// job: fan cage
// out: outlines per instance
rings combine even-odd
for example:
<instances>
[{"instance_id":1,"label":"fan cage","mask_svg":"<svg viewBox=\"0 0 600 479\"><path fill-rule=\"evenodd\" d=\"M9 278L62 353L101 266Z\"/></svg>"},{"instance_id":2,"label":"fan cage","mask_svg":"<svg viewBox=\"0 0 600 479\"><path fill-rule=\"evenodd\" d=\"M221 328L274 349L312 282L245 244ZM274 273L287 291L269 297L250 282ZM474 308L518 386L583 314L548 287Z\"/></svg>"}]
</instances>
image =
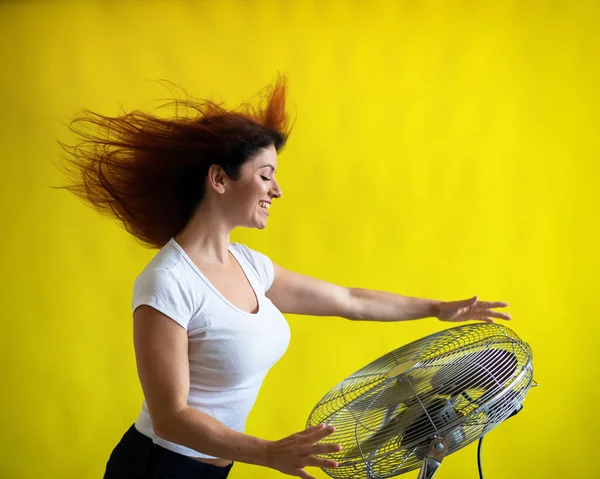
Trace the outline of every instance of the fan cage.
<instances>
[{"instance_id":1,"label":"fan cage","mask_svg":"<svg viewBox=\"0 0 600 479\"><path fill-rule=\"evenodd\" d=\"M338 461L338 468L323 470L333 478L381 479L405 473L420 466L434 437L446 437L449 454L461 449L485 434L512 414L523 401L533 381L532 353L530 347L508 328L498 324L479 323L463 325L433 334L399 348L377 359L348 377L330 390L318 403L309 416L307 427L323 423L333 424L337 430L321 442L342 444L342 451L321 456Z\"/></svg>"}]
</instances>

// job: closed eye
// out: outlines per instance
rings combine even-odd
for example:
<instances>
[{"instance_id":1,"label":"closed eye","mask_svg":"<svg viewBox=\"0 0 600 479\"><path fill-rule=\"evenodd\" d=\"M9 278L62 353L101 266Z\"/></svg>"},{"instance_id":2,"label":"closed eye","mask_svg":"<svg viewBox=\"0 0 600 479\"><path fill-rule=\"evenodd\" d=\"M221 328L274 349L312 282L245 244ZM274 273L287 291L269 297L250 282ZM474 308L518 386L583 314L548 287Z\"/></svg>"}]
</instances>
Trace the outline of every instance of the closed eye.
<instances>
[{"instance_id":1,"label":"closed eye","mask_svg":"<svg viewBox=\"0 0 600 479\"><path fill-rule=\"evenodd\" d=\"M266 181L270 181L272 179L261 175L261 178Z\"/></svg>"}]
</instances>

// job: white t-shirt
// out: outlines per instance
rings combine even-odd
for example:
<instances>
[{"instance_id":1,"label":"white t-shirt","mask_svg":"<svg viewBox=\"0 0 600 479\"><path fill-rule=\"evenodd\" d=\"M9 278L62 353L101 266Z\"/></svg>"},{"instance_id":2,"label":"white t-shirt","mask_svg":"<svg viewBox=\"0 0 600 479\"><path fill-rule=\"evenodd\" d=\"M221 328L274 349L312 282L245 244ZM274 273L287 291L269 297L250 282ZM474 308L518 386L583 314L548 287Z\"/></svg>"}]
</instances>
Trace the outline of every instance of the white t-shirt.
<instances>
[{"instance_id":1,"label":"white t-shirt","mask_svg":"<svg viewBox=\"0 0 600 479\"><path fill-rule=\"evenodd\" d=\"M289 325L281 313L265 295L274 280L273 264L268 257L239 243L230 244L229 250L242 268L257 297L259 308L256 314L245 312L231 303L217 290L192 261L176 241L172 238L157 254L137 278L134 284L133 311L141 305L149 305L166 315L187 330L190 378L188 405L214 417L230 428L243 433L247 417L254 404L263 381L269 369L282 357L288 346L290 338ZM187 456L202 458L214 457L162 439L155 434L146 401L135 424L137 429L160 446Z\"/></svg>"}]
</instances>

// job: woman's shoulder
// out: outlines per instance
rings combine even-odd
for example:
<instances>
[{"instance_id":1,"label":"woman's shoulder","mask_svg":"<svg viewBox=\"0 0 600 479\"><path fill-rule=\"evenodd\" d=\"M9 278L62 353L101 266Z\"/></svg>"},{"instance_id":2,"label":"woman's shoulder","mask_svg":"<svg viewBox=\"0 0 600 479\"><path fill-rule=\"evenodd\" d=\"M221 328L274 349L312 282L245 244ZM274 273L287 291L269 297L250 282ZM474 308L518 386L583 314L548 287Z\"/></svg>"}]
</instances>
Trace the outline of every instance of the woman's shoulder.
<instances>
[{"instance_id":1,"label":"woman's shoulder","mask_svg":"<svg viewBox=\"0 0 600 479\"><path fill-rule=\"evenodd\" d=\"M268 256L245 245L240 243L231 243L231 249L236 252L245 259L258 274L265 288L265 291L268 290L272 283L274 278L274 267L272 262Z\"/></svg>"},{"instance_id":2,"label":"woman's shoulder","mask_svg":"<svg viewBox=\"0 0 600 479\"><path fill-rule=\"evenodd\" d=\"M150 276L168 278L173 275L177 276L182 268L183 263L183 254L170 242L169 242L155 254L155 255L146 265L138 275L137 279Z\"/></svg>"},{"instance_id":3,"label":"woman's shoulder","mask_svg":"<svg viewBox=\"0 0 600 479\"><path fill-rule=\"evenodd\" d=\"M183 254L176 246L173 241L169 241L166 245L161 248L146 266L145 269L152 270L160 270L158 269L170 270L178 266L181 262L183 258Z\"/></svg>"}]
</instances>

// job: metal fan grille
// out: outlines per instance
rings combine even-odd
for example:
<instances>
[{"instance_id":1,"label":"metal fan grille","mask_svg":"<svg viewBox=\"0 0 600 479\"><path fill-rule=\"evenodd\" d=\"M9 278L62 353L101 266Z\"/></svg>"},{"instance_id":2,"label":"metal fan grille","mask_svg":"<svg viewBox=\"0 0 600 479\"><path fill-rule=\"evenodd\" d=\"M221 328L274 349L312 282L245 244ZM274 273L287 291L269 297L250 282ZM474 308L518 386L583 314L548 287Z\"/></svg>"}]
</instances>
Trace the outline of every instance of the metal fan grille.
<instances>
[{"instance_id":1,"label":"metal fan grille","mask_svg":"<svg viewBox=\"0 0 600 479\"><path fill-rule=\"evenodd\" d=\"M323 456L339 461L339 468L324 470L331 476L337 478L386 478L410 471L420 466L428 450L431 439L435 436L447 437L449 454L479 438L505 419L519 406L530 388L533 378L532 357L529 345L523 343L513 331L501 325L480 323L459 326L423 338L382 356L342 381L322 398L309 416L308 426L324 423L334 424L337 431L322 442L342 444L343 451Z\"/></svg>"}]
</instances>

